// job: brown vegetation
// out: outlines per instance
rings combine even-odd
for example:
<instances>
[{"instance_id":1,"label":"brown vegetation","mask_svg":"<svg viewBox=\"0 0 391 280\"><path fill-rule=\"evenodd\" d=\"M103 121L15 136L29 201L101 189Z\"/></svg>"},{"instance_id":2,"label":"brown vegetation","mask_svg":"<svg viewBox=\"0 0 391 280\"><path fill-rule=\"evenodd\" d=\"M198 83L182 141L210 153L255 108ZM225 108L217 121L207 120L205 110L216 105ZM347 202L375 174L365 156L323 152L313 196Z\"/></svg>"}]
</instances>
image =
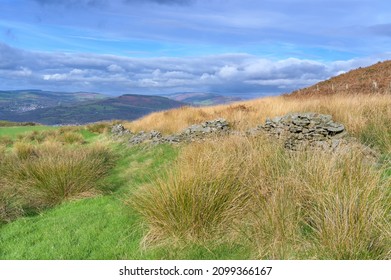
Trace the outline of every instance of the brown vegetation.
<instances>
[{"instance_id":1,"label":"brown vegetation","mask_svg":"<svg viewBox=\"0 0 391 280\"><path fill-rule=\"evenodd\" d=\"M293 97L303 97L324 95L341 94L357 95L358 94L391 94L391 61L384 61L368 67L356 69L321 82L310 87L298 90L289 95Z\"/></svg>"},{"instance_id":2,"label":"brown vegetation","mask_svg":"<svg viewBox=\"0 0 391 280\"><path fill-rule=\"evenodd\" d=\"M175 133L193 124L221 117L225 118L232 124L234 129L242 130L243 131L264 123L266 118L284 115L288 113L297 112L314 112L332 115L334 120L337 122L343 123L350 134L359 138L370 144L377 144L383 149L391 151L391 147L390 143L387 139L391 134L391 95L384 95L373 94L369 95L359 95L355 96L347 95L315 96L304 99L299 98L273 97L264 98L226 105L196 108L192 107L185 107L163 112L154 113L135 121L124 124L127 128L134 131L149 130L157 130L169 134Z\"/></svg>"},{"instance_id":3,"label":"brown vegetation","mask_svg":"<svg viewBox=\"0 0 391 280\"><path fill-rule=\"evenodd\" d=\"M183 148L175 166L158 179L136 191L129 201L130 205L140 213L148 230L144 240L148 244L155 244L169 246L192 243L205 245L226 243L247 246L253 258L286 259L391 259L391 191L390 187L391 123L391 95L384 92L368 92L368 94L357 94L307 95L305 99L297 95L264 98L226 105L196 108L185 107L165 112L154 113L136 121L126 124L127 128L135 131L155 129L167 133L175 133L193 124L221 117L226 118L235 129L243 131L264 123L265 119L294 112L314 112L331 115L335 121L344 124L349 134L380 152L382 156L370 164L358 144L343 153L330 153L318 151L289 152L268 138L228 136L201 143L193 143ZM378 89L383 89L383 83L378 83Z\"/></svg>"},{"instance_id":4,"label":"brown vegetation","mask_svg":"<svg viewBox=\"0 0 391 280\"><path fill-rule=\"evenodd\" d=\"M167 171L167 176L141 188L131 198L130 203L142 216L149 230L145 238L147 244L168 244L172 245L192 242L206 244L213 242L227 242L247 245L253 258L283 259L300 258L335 259L382 259L391 257L390 244L390 223L389 210L390 204L389 181L382 178L383 170L367 164L358 148L343 154L331 154L323 152L311 152L293 153L287 151L265 138L250 138L231 136L203 143L196 143L185 147L173 169Z\"/></svg>"}]
</instances>

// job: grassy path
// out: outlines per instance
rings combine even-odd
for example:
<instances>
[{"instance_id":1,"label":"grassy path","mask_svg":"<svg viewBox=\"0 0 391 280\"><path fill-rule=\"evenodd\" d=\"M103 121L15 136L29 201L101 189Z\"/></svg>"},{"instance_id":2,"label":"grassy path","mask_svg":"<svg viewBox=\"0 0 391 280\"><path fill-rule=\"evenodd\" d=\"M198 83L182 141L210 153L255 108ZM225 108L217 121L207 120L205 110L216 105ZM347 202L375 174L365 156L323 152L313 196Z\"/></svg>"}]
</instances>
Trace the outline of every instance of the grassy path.
<instances>
[{"instance_id":1,"label":"grassy path","mask_svg":"<svg viewBox=\"0 0 391 280\"><path fill-rule=\"evenodd\" d=\"M145 249L142 245L143 238L146 232L141 219L126 203L133 191L146 184L153 182L156 176L163 177L167 168L176 161L180 148L168 145L161 145L149 148L141 147L129 147L116 143L108 142L104 136L99 136L85 130L78 131L88 143L100 142L104 144L111 145L117 157L115 166L107 177L102 182L110 192L104 195L78 200L65 202L58 206L45 211L38 215L24 217L7 224L0 225L0 260L13 259L142 259L245 259L254 258L254 248L250 248L251 243L244 239L237 244L228 242L235 241L217 241L201 245L186 243L188 245L172 243L152 248ZM223 161L211 152L219 149L213 148L208 154L212 163ZM389 156L384 155L382 163L389 167ZM384 179L391 175L391 168L384 170ZM230 152L218 152L217 155L225 155ZM297 258L306 258L308 255L297 255ZM235 157L230 162L234 162L236 158L246 158L241 156ZM196 165L190 165L189 169L195 169ZM307 234L298 236L304 240ZM273 232L266 240L274 236ZM232 146L231 141L225 145ZM196 154L201 152L195 148ZM219 148L223 142L218 142ZM387 194L384 199L390 199ZM217 177L214 172L212 178ZM273 228L267 225L266 229ZM268 167L271 161L267 161ZM157 204L156 200L150 200ZM196 205L200 204L197 199Z\"/></svg>"},{"instance_id":2,"label":"grassy path","mask_svg":"<svg viewBox=\"0 0 391 280\"><path fill-rule=\"evenodd\" d=\"M208 248L194 244L179 248L168 247L145 250L140 246L144 233L138 216L124 203L130 192L143 184L150 182L155 175L161 174L162 170L175 159L178 153L178 149L171 146L162 145L151 149L129 148L115 144L115 150L120 156L114 169L109 177L105 179L108 188L113 190L112 194L91 198L68 202L44 212L40 215L21 218L13 222L0 227L0 259L142 259L240 259L247 258L247 249L241 246L233 244L224 244Z\"/></svg>"}]
</instances>

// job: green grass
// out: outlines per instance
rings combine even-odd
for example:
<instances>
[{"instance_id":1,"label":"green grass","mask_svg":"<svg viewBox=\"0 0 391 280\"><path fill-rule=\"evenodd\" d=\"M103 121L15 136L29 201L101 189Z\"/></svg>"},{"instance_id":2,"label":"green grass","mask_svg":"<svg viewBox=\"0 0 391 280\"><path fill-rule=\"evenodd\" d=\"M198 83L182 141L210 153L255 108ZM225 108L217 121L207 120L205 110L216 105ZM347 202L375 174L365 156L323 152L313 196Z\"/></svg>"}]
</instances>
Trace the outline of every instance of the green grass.
<instances>
[{"instance_id":1,"label":"green grass","mask_svg":"<svg viewBox=\"0 0 391 280\"><path fill-rule=\"evenodd\" d=\"M53 142L47 142L35 145L24 142L16 142L11 150L2 153L0 163L0 172L2 176L0 180L0 222L9 222L17 217L14 213L39 213L43 210L69 200L90 197L102 192L100 187L101 179L105 177L113 166L115 157L108 147L98 143L86 146L82 144L69 145Z\"/></svg>"},{"instance_id":2,"label":"green grass","mask_svg":"<svg viewBox=\"0 0 391 280\"><path fill-rule=\"evenodd\" d=\"M18 135L24 134L30 132L35 131L40 132L38 131L55 130L59 128L57 127L43 126L18 126L14 127L0 127L0 137L4 136L8 136L12 138L12 139L16 139Z\"/></svg>"},{"instance_id":3,"label":"green grass","mask_svg":"<svg viewBox=\"0 0 391 280\"><path fill-rule=\"evenodd\" d=\"M140 238L140 231L133 227L135 217L128 213L119 199L111 196L106 196L65 203L61 206L34 217L24 218L4 226L0 232L0 259L124 259L129 258L129 252L138 255L137 250L138 246L137 242Z\"/></svg>"},{"instance_id":4,"label":"green grass","mask_svg":"<svg viewBox=\"0 0 391 280\"><path fill-rule=\"evenodd\" d=\"M139 225L139 217L126 209L119 196L105 196L67 203L46 212L39 216L24 218L4 226L0 230L0 259L128 259L230 259L243 258L248 248L234 245L228 245L212 246L212 250L207 247L196 245L190 245L185 247L173 249L168 247L145 251L140 245L143 235L143 231Z\"/></svg>"},{"instance_id":5,"label":"green grass","mask_svg":"<svg viewBox=\"0 0 391 280\"><path fill-rule=\"evenodd\" d=\"M97 196L72 201L65 201L53 208L0 225L0 259L187 259L322 258L362 258L373 259L390 254L383 250L388 237L377 232L383 225L379 221L379 228L375 227L382 205L389 204L391 191L378 188L377 175L357 162L346 159L347 164L337 168L329 164L333 159L337 165L344 162L327 156L319 157L304 155L294 158L264 142L254 143L243 140L236 142L225 140L212 144L191 145L183 148L167 145L129 147L123 144L109 142L101 135L85 129L65 128L64 132L80 133L86 142L82 144L64 143L83 147L98 142L109 145L117 156L114 168L99 183L103 193ZM175 219L174 227L155 233L161 239L154 243L149 240L151 229L148 219L130 206L130 199L138 198L145 199L140 203L149 204L148 208L159 207L152 215L163 214ZM245 192L258 195L260 199L242 197L241 183ZM390 157L385 155L379 165L390 166ZM383 174L384 181L391 175L391 168L385 168ZM217 184L230 191L225 193L217 192ZM244 211L244 204L252 206L250 213ZM223 219L214 219L212 215L221 213ZM233 231L232 224L244 226ZM217 231L206 218L218 225ZM28 154L31 147L27 147L21 154ZM195 197L186 196L189 189ZM366 184L372 176L373 185ZM237 209L229 206L239 202ZM210 217L204 217L208 208ZM346 227L347 223L352 223L356 226ZM356 215L363 213L358 221ZM335 208L338 203L344 207ZM195 223L199 227L191 228ZM201 230L199 234L193 230Z\"/></svg>"},{"instance_id":6,"label":"green grass","mask_svg":"<svg viewBox=\"0 0 391 280\"><path fill-rule=\"evenodd\" d=\"M114 151L120 156L115 167L107 178L102 182L112 193L107 195L75 201L65 202L54 208L43 212L39 215L21 218L13 222L0 226L0 259L144 259L249 259L249 248L242 244L228 243L190 244L174 247L161 246L147 249L143 247L143 240L146 230L143 226L141 218L138 214L130 209L124 202L139 185L149 183L175 160L179 152L178 148L167 145L163 145L151 148L136 147L130 148L114 143Z\"/></svg>"},{"instance_id":7,"label":"green grass","mask_svg":"<svg viewBox=\"0 0 391 280\"><path fill-rule=\"evenodd\" d=\"M81 129L79 132L87 142L89 142L94 141L92 140L98 136L98 134L92 132L86 129Z\"/></svg>"}]
</instances>

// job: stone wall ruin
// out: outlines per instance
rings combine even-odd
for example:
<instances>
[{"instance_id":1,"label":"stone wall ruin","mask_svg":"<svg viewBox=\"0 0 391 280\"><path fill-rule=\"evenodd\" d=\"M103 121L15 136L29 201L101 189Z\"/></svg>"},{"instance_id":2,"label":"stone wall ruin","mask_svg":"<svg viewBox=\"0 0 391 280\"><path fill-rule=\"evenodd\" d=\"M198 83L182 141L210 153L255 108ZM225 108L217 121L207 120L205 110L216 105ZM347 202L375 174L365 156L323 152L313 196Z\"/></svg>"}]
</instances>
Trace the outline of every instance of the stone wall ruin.
<instances>
[{"instance_id":1,"label":"stone wall ruin","mask_svg":"<svg viewBox=\"0 0 391 280\"><path fill-rule=\"evenodd\" d=\"M284 147L290 150L298 150L305 149L309 147L316 147L324 149L334 149L340 145L347 134L344 125L334 122L331 116L327 115L308 112L310 113L293 113L270 119L266 119L264 124L248 130L244 135L257 135L262 134L277 138L283 142ZM224 118L217 119L190 126L179 133L166 136L163 136L161 132L154 130L148 132L142 131L138 133L134 133L126 129L120 124L113 126L111 132L116 137L121 137L126 136L130 145L135 145L143 143L159 144L164 143L173 143L190 142L204 139L213 135L232 134L244 134L232 130L229 124Z\"/></svg>"}]
</instances>

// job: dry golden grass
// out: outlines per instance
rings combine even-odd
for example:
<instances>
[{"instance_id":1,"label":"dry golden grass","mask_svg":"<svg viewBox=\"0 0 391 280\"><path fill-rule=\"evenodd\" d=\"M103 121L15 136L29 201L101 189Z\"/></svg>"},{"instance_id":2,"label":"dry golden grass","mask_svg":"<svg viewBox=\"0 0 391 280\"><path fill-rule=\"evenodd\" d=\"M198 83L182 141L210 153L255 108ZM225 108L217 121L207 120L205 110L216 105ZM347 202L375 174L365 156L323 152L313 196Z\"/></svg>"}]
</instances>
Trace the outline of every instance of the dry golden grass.
<instances>
[{"instance_id":1,"label":"dry golden grass","mask_svg":"<svg viewBox=\"0 0 391 280\"><path fill-rule=\"evenodd\" d=\"M183 242L205 243L210 241L246 244L254 258L285 259L391 259L391 201L389 157L391 150L391 95L370 95L344 96L334 95L327 97L296 98L286 97L272 97L219 106L196 108L187 107L165 112L155 113L126 125L129 129L136 130L156 129L166 133L176 132L192 124L220 117L226 118L232 124L234 129L245 130L263 123L267 117L279 116L292 112L315 112L332 115L335 121L343 123L351 135L381 151L383 163L379 164L369 163L360 145L353 146L342 153L331 153L316 151L288 152L276 143L261 137L255 138L228 136L201 143L193 143L183 148L176 165L161 178L137 190L129 202L141 215L149 230L145 238L145 243L173 245Z\"/></svg>"},{"instance_id":2,"label":"dry golden grass","mask_svg":"<svg viewBox=\"0 0 391 280\"><path fill-rule=\"evenodd\" d=\"M261 137L253 138L231 136L202 143L194 143L184 148L175 166L164 176L151 184L144 186L135 192L129 203L141 214L149 230L145 238L146 244L176 244L192 242L204 244L213 240L217 242L232 242L247 245L254 258L283 259L312 258L317 259L383 259L391 257L390 244L391 240L389 211L391 203L389 188L390 181L385 181L382 176L383 171L370 166L358 146L343 154L332 154L324 152L289 152L267 139Z\"/></svg>"},{"instance_id":3,"label":"dry golden grass","mask_svg":"<svg viewBox=\"0 0 391 280\"><path fill-rule=\"evenodd\" d=\"M372 129L379 130L374 134L378 134L380 130L386 133L379 137L387 138L391 132L390 124L391 122L391 95L375 95L338 95L303 98L293 98L281 96L277 97L270 97L225 105L206 107L184 107L168 111L154 113L135 121L124 124L127 128L135 131L155 129L167 134L178 132L187 127L194 124L220 117L226 118L232 124L235 129L241 130L245 130L263 123L266 118L278 116L293 112L306 112L308 111L332 115L335 121L343 123L351 134L358 137L366 133L371 134ZM390 150L391 146L386 145L386 149ZM385 141L385 139L379 139L379 141Z\"/></svg>"},{"instance_id":4,"label":"dry golden grass","mask_svg":"<svg viewBox=\"0 0 391 280\"><path fill-rule=\"evenodd\" d=\"M52 142L56 142L66 144L82 144L87 143L76 127L61 127L60 129L54 130L34 131L23 134L18 135L18 139L24 142L29 143L35 143Z\"/></svg>"}]
</instances>

